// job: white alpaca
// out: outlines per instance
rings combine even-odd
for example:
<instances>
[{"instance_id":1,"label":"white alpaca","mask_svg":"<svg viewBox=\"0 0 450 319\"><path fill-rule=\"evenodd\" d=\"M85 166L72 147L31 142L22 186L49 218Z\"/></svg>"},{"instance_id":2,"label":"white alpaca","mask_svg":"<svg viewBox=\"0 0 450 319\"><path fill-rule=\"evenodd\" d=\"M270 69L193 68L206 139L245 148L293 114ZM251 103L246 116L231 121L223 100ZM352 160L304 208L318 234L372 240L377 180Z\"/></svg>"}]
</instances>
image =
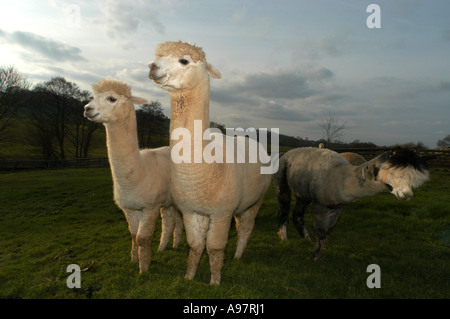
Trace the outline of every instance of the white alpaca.
<instances>
[{"instance_id":1,"label":"white alpaca","mask_svg":"<svg viewBox=\"0 0 450 319\"><path fill-rule=\"evenodd\" d=\"M221 271L232 217L235 215L238 238L235 258L241 257L254 227L255 218L271 181L271 175L261 175L261 163L248 163L248 153L246 163L204 163L184 162L177 164L171 161L171 190L175 202L182 212L187 239L190 250L185 278L190 279L194 278L206 242L211 274L211 285L220 285ZM178 143L172 134L177 129L187 129L193 138L189 141L191 154L195 156L194 121L201 120L201 134L210 127L209 110L210 86L209 77L220 78L220 73L206 61L204 52L198 47L180 42L167 42L156 46L156 60L149 64L150 71L149 77L170 93L171 101L171 119L170 130L172 138L170 144L172 151ZM228 139L233 143L240 138L225 137L217 132L214 138L221 141ZM203 139L198 146L203 153L208 142ZM235 158L245 149L238 149L235 153ZM223 149L224 156L227 149ZM206 132L209 137L213 136Z\"/></svg>"},{"instance_id":2,"label":"white alpaca","mask_svg":"<svg viewBox=\"0 0 450 319\"><path fill-rule=\"evenodd\" d=\"M112 173L114 188L114 198L116 203L124 212L132 238L131 261L139 261L140 272L147 272L151 259L151 243L156 222L160 212L163 219L163 228L159 250L163 250L167 244L168 239L174 228L174 247L178 245L183 227L179 213L174 207L170 191L170 175L169 171L170 151L169 147L154 149L139 150L137 135L136 117L134 104L143 104L147 100L132 96L130 87L124 82L107 79L93 85L94 99L85 106L84 116L90 120L103 123L106 130L108 155Z\"/></svg>"},{"instance_id":3,"label":"white alpaca","mask_svg":"<svg viewBox=\"0 0 450 319\"><path fill-rule=\"evenodd\" d=\"M360 198L373 195L382 191L388 187L398 199L407 200L413 196L413 187L418 187L428 179L429 175L424 159L407 149L394 149L358 166L354 166L337 153L328 149L308 148L299 148L288 151L280 158L279 169L273 179L277 195L279 209L278 213L280 229L278 233L282 240L287 239L287 228L291 197L291 192L295 193L296 203L292 216L295 227L303 238L310 238L306 230L303 217L308 205L312 202L313 210L314 227L316 234L315 259L320 258L322 249L325 247L328 235L338 218L343 206L347 205Z\"/></svg>"}]
</instances>

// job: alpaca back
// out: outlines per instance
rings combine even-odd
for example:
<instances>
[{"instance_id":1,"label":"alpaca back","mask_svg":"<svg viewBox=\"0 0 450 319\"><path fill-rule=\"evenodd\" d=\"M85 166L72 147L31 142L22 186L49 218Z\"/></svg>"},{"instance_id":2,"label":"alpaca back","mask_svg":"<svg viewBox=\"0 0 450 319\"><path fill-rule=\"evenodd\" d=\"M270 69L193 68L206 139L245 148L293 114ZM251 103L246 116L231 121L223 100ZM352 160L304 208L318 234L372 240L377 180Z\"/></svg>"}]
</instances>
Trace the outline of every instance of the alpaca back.
<instances>
[{"instance_id":1,"label":"alpaca back","mask_svg":"<svg viewBox=\"0 0 450 319\"><path fill-rule=\"evenodd\" d=\"M283 155L280 160L280 169L274 176L274 182L277 187L281 186L283 182L299 197L305 200L319 202L337 202L335 195L337 191L336 180L341 180L339 167L351 165L337 153L327 149L321 149L309 147L307 148L300 148L292 150Z\"/></svg>"}]
</instances>

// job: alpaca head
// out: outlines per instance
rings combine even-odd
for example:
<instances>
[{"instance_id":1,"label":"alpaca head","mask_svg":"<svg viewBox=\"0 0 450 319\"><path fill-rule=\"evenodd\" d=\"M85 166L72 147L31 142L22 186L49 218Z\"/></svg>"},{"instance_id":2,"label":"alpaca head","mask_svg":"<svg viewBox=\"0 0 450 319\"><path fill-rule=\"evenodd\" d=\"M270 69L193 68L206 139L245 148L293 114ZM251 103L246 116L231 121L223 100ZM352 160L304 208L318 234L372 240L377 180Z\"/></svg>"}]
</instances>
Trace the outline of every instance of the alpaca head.
<instances>
[{"instance_id":1,"label":"alpaca head","mask_svg":"<svg viewBox=\"0 0 450 319\"><path fill-rule=\"evenodd\" d=\"M378 173L378 179L384 183L398 199L407 200L413 197L413 188L420 186L429 179L429 172L425 160L414 152L412 150L400 148L397 148L380 155L381 163Z\"/></svg>"},{"instance_id":2,"label":"alpaca head","mask_svg":"<svg viewBox=\"0 0 450 319\"><path fill-rule=\"evenodd\" d=\"M158 45L155 54L155 60L149 64L150 71L148 77L158 84L164 89L170 91L188 90L200 84L204 84L211 76L215 78L221 78L220 72L214 67L207 62L203 50L199 47L178 41L179 42L166 42Z\"/></svg>"},{"instance_id":3,"label":"alpaca head","mask_svg":"<svg viewBox=\"0 0 450 319\"><path fill-rule=\"evenodd\" d=\"M85 107L84 116L92 121L106 123L113 123L120 119L127 118L131 112L134 112L134 104L142 104L146 102L146 100L142 98L132 96L130 86L124 82L110 79L105 79L93 85L94 97Z\"/></svg>"}]
</instances>

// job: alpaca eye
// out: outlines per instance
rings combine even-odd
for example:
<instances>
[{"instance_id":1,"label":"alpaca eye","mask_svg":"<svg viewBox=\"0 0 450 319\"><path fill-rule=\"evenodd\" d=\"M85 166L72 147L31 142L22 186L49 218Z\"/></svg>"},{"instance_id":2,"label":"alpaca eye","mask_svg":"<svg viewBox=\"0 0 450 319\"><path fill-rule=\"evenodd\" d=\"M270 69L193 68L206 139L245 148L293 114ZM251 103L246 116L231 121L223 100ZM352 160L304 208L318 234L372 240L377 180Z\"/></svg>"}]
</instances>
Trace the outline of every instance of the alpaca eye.
<instances>
[{"instance_id":1,"label":"alpaca eye","mask_svg":"<svg viewBox=\"0 0 450 319\"><path fill-rule=\"evenodd\" d=\"M111 96L107 98L109 101L113 103L117 101L117 99Z\"/></svg>"},{"instance_id":2,"label":"alpaca eye","mask_svg":"<svg viewBox=\"0 0 450 319\"><path fill-rule=\"evenodd\" d=\"M184 65L190 64L189 63L189 61L185 59L180 59L179 62Z\"/></svg>"}]
</instances>

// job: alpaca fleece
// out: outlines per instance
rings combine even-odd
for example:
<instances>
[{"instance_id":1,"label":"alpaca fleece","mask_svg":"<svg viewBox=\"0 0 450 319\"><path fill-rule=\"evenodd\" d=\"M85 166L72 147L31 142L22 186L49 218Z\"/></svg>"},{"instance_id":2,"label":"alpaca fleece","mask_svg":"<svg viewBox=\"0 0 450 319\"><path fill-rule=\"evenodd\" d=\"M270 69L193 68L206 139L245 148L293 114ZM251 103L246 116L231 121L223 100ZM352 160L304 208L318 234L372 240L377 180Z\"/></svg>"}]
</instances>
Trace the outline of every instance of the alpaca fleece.
<instances>
[{"instance_id":1,"label":"alpaca fleece","mask_svg":"<svg viewBox=\"0 0 450 319\"><path fill-rule=\"evenodd\" d=\"M177 42L172 42L168 41L158 45L156 48L156 54L155 52L156 57L160 57L164 56L171 55L183 56L188 55L192 58L194 62L200 61L202 62L206 62L206 57L201 47L200 47L179 41Z\"/></svg>"},{"instance_id":2,"label":"alpaca fleece","mask_svg":"<svg viewBox=\"0 0 450 319\"><path fill-rule=\"evenodd\" d=\"M93 91L94 91L94 95L97 95L103 92L112 91L116 92L118 94L127 98L131 98L132 94L131 93L131 88L126 82L110 79L104 79L97 83L92 85Z\"/></svg>"}]
</instances>

